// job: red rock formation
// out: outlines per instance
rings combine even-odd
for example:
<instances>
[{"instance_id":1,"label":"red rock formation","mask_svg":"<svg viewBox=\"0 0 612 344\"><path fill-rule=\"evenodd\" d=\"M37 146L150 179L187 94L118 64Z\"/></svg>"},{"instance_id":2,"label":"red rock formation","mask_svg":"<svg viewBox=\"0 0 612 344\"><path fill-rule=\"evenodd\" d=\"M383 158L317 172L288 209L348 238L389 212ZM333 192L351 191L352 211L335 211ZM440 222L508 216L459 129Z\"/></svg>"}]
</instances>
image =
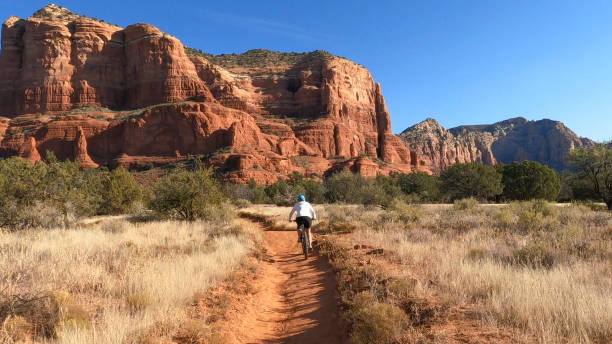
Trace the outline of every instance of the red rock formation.
<instances>
[{"instance_id":1,"label":"red rock formation","mask_svg":"<svg viewBox=\"0 0 612 344\"><path fill-rule=\"evenodd\" d=\"M41 161L41 157L36 147L36 141L34 137L29 137L29 139L25 141L21 147L20 147L18 152L18 156L24 159L33 163Z\"/></svg>"},{"instance_id":2,"label":"red rock formation","mask_svg":"<svg viewBox=\"0 0 612 344\"><path fill-rule=\"evenodd\" d=\"M79 126L77 129L77 134L76 138L74 142L74 154L75 160L79 161L82 169L91 168L97 168L99 165L94 162L90 157L88 153L87 146L87 140L82 128Z\"/></svg>"},{"instance_id":3,"label":"red rock formation","mask_svg":"<svg viewBox=\"0 0 612 344\"><path fill-rule=\"evenodd\" d=\"M11 17L3 25L0 64L0 113L12 118L0 143L0 151L4 156L18 153L30 137L35 138L40 151L52 150L60 159L79 159L85 166L165 164L192 155L206 156L210 164L223 170L228 181L245 182L252 178L259 182L270 182L293 171L319 175L340 166L371 175L393 171L407 172L422 169L414 152L410 152L391 131L389 115L380 89L366 69L350 61L321 52L302 54L287 54L256 50L244 54L213 57L187 55L179 40L147 24L131 25L124 29L92 19L75 15L62 8L50 5L26 20ZM385 164L375 164L363 155L382 160ZM28 136L22 134L27 128Z\"/></svg>"}]
</instances>

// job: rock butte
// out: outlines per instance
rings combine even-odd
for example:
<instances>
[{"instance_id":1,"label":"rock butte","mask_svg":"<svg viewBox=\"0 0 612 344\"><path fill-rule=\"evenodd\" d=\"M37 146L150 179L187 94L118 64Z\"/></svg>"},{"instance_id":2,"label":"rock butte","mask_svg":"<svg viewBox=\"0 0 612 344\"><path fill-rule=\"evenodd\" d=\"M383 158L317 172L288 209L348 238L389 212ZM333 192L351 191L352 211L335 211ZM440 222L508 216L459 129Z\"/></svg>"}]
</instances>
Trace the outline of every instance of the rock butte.
<instances>
[{"instance_id":1,"label":"rock butte","mask_svg":"<svg viewBox=\"0 0 612 344\"><path fill-rule=\"evenodd\" d=\"M173 162L200 154L230 182L245 183L252 179L259 183L269 183L293 171L319 176L342 168L375 177L378 173L428 171L415 151L411 151L391 132L390 119L380 87L365 68L350 61L321 51L299 54L254 50L238 55L206 56L184 48L179 40L148 24L137 24L122 28L93 19L75 15L61 7L49 5L25 20L10 16L2 25L2 54L0 58L0 114L4 114L0 152L2 156L17 155L36 162L45 151L52 151L61 159L79 159L85 168L101 165L140 167Z\"/></svg>"},{"instance_id":2,"label":"rock butte","mask_svg":"<svg viewBox=\"0 0 612 344\"><path fill-rule=\"evenodd\" d=\"M566 167L565 158L570 150L576 148L591 147L595 143L587 138L580 138L562 123L546 119L535 121L529 121L524 118L518 117L488 125L462 126L446 130L436 121L430 118L407 129L399 135L409 148L417 152L425 165L435 172L440 171L455 163L480 162L485 164L510 163L516 161L531 160L536 161L558 170L562 170Z\"/></svg>"}]
</instances>

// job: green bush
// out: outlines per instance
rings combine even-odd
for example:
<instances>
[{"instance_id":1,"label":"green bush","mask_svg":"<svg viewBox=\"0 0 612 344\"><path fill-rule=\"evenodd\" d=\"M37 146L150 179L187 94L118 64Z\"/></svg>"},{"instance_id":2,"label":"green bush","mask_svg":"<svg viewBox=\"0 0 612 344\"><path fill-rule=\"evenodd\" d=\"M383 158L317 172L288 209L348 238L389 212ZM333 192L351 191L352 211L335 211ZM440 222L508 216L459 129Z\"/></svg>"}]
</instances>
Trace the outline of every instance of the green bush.
<instances>
[{"instance_id":1,"label":"green bush","mask_svg":"<svg viewBox=\"0 0 612 344\"><path fill-rule=\"evenodd\" d=\"M440 178L442 183L441 187L442 191L448 194L452 200L464 198L490 199L501 194L503 190L502 177L494 167L485 165L478 163L467 163L465 164L455 164L443 171Z\"/></svg>"},{"instance_id":2,"label":"green bush","mask_svg":"<svg viewBox=\"0 0 612 344\"><path fill-rule=\"evenodd\" d=\"M564 221L563 216L559 216L559 211L556 207L543 200L533 200L535 201L519 202L513 202L505 209L516 216L516 222L512 224L512 229L520 233L525 234L545 230L549 231L557 229L562 223Z\"/></svg>"},{"instance_id":3,"label":"green bush","mask_svg":"<svg viewBox=\"0 0 612 344\"><path fill-rule=\"evenodd\" d=\"M494 226L499 229L502 230L507 230L511 229L514 224L514 219L513 215L511 211L507 209L501 209L501 210L494 212L492 216L494 221Z\"/></svg>"},{"instance_id":4,"label":"green bush","mask_svg":"<svg viewBox=\"0 0 612 344\"><path fill-rule=\"evenodd\" d=\"M293 185L289 184L286 180L280 179L275 182L276 183L270 185L265 188L265 192L270 201L275 204L281 206L289 206L295 204L298 194L305 194L305 189L300 185Z\"/></svg>"},{"instance_id":5,"label":"green bush","mask_svg":"<svg viewBox=\"0 0 612 344\"><path fill-rule=\"evenodd\" d=\"M309 202L316 203L326 203L327 201L325 197L326 190L323 184L311 179L307 179L302 182L302 186L304 189L306 198Z\"/></svg>"},{"instance_id":6,"label":"green bush","mask_svg":"<svg viewBox=\"0 0 612 344\"><path fill-rule=\"evenodd\" d=\"M324 180L324 185L327 191L325 195L328 202L333 203L366 204L364 205L388 205L393 198L393 194L399 193L399 188L394 186L387 180L383 178L365 178L359 174L355 174L345 171L333 174Z\"/></svg>"},{"instance_id":7,"label":"green bush","mask_svg":"<svg viewBox=\"0 0 612 344\"><path fill-rule=\"evenodd\" d=\"M535 232L540 231L544 228L545 222L544 217L542 213L531 210L525 209L519 213L517 225L520 232L525 233Z\"/></svg>"},{"instance_id":8,"label":"green bush","mask_svg":"<svg viewBox=\"0 0 612 344\"><path fill-rule=\"evenodd\" d=\"M234 184L226 182L226 183L222 184L221 189L224 195L228 198L233 201L238 200L244 200L249 202L249 203L253 202L254 198L254 191L250 184L249 185L239 184Z\"/></svg>"},{"instance_id":9,"label":"green bush","mask_svg":"<svg viewBox=\"0 0 612 344\"><path fill-rule=\"evenodd\" d=\"M400 189L407 195L416 195L421 201L430 202L441 201L440 186L440 181L438 177L421 172L395 175L394 177Z\"/></svg>"},{"instance_id":10,"label":"green bush","mask_svg":"<svg viewBox=\"0 0 612 344\"><path fill-rule=\"evenodd\" d=\"M269 203L270 201L269 197L268 196L265 191L265 187L263 186L257 185L257 183L253 180L255 179L251 179L248 184L248 187L252 194L252 198L251 201L256 204L260 204Z\"/></svg>"},{"instance_id":11,"label":"green bush","mask_svg":"<svg viewBox=\"0 0 612 344\"><path fill-rule=\"evenodd\" d=\"M152 198L149 203L150 208L154 211L157 216L161 218L171 218L187 220L205 219L206 220L214 220L214 207L218 207L224 199L224 197L215 183L212 178L212 170L202 167L198 167L195 171L179 170L169 174L153 185L152 192Z\"/></svg>"},{"instance_id":12,"label":"green bush","mask_svg":"<svg viewBox=\"0 0 612 344\"><path fill-rule=\"evenodd\" d=\"M293 172L286 180L280 179L265 188L264 190L267 197L272 203L279 205L293 205L296 201L298 194L305 194L306 200L312 203L326 203L325 193L326 195L326 190L324 185L312 179L306 178L297 172Z\"/></svg>"},{"instance_id":13,"label":"green bush","mask_svg":"<svg viewBox=\"0 0 612 344\"><path fill-rule=\"evenodd\" d=\"M134 204L142 199L142 191L140 186L136 181L133 175L121 166L114 169L102 182L102 190L103 198L99 213L104 214L119 214L126 213L132 210Z\"/></svg>"},{"instance_id":14,"label":"green bush","mask_svg":"<svg viewBox=\"0 0 612 344\"><path fill-rule=\"evenodd\" d=\"M537 162L531 161L524 161L522 162L515 162L501 167L502 181L504 188L502 195L503 198L509 200L524 200L537 199L556 200L559 194L561 185L559 177L555 171Z\"/></svg>"},{"instance_id":15,"label":"green bush","mask_svg":"<svg viewBox=\"0 0 612 344\"><path fill-rule=\"evenodd\" d=\"M331 203L356 203L356 196L357 190L364 188L367 182L364 177L358 174L354 174L346 171L342 171L334 174L324 180L324 184L326 188L326 199Z\"/></svg>"},{"instance_id":16,"label":"green bush","mask_svg":"<svg viewBox=\"0 0 612 344\"><path fill-rule=\"evenodd\" d=\"M0 161L0 226L12 229L53 226L68 226L81 216L96 215L102 199L101 194L100 172L95 170L81 171L78 163L70 162L58 162L52 154L47 154L48 161L32 164L18 158L11 158Z\"/></svg>"}]
</instances>

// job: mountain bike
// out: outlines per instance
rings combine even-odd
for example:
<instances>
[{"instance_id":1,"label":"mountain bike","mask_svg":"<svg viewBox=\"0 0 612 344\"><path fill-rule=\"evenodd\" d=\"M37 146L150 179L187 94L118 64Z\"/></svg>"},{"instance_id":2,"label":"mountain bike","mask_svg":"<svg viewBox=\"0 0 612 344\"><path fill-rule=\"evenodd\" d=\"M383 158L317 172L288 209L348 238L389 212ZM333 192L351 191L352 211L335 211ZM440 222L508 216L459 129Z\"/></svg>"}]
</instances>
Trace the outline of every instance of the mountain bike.
<instances>
[{"instance_id":1,"label":"mountain bike","mask_svg":"<svg viewBox=\"0 0 612 344\"><path fill-rule=\"evenodd\" d=\"M300 235L303 253L304 254L304 258L307 260L309 256L309 250L310 244L309 239L307 233L303 224L301 224L300 226L299 224Z\"/></svg>"}]
</instances>

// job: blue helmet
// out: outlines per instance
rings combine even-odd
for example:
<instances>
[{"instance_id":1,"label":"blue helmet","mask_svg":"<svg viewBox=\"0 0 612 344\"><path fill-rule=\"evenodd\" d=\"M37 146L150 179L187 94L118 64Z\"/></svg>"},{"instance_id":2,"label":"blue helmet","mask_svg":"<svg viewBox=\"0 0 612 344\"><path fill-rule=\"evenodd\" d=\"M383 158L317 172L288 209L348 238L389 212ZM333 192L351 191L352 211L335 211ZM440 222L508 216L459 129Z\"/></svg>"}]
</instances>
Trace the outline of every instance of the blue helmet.
<instances>
[{"instance_id":1,"label":"blue helmet","mask_svg":"<svg viewBox=\"0 0 612 344\"><path fill-rule=\"evenodd\" d=\"M303 194L300 194L298 197L298 201L305 201L306 198L305 197Z\"/></svg>"}]
</instances>

